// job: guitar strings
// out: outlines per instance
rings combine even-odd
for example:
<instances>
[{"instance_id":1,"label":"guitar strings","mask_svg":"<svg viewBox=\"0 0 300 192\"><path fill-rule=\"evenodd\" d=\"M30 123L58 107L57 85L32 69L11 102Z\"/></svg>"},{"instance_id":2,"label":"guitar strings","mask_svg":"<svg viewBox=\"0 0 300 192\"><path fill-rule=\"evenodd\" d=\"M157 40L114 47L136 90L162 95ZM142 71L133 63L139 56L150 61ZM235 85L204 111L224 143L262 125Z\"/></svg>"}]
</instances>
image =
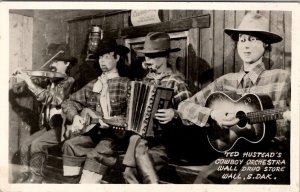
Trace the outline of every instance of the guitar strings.
<instances>
[{"instance_id":1,"label":"guitar strings","mask_svg":"<svg viewBox=\"0 0 300 192\"><path fill-rule=\"evenodd\" d=\"M246 114L239 115L235 116L237 117L241 120L245 120L257 118L263 118L270 117L269 115L275 116L276 118L276 115L282 115L281 113L285 110L271 109L266 109L268 110L253 112L249 112ZM266 117L263 116L266 115Z\"/></svg>"}]
</instances>

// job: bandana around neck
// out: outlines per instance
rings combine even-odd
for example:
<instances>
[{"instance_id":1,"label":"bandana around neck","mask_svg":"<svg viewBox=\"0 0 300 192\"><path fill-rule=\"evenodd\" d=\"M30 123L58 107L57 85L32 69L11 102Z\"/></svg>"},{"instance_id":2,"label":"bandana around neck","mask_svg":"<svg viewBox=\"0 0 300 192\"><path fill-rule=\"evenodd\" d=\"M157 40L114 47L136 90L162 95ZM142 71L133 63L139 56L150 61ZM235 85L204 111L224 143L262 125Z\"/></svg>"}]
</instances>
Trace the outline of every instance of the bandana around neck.
<instances>
[{"instance_id":1,"label":"bandana around neck","mask_svg":"<svg viewBox=\"0 0 300 192\"><path fill-rule=\"evenodd\" d=\"M170 69L164 72L160 73L151 72L147 74L146 78L151 79L153 79L157 85L158 84L159 84L160 81L167 76L171 75L172 73L172 72Z\"/></svg>"},{"instance_id":2,"label":"bandana around neck","mask_svg":"<svg viewBox=\"0 0 300 192\"><path fill-rule=\"evenodd\" d=\"M104 73L100 76L99 76L97 81L95 83L93 87L93 92L100 93L102 90L104 84L107 84L107 82L109 79L113 79L114 78L119 77L119 73L117 72L110 72L108 73Z\"/></svg>"}]
</instances>

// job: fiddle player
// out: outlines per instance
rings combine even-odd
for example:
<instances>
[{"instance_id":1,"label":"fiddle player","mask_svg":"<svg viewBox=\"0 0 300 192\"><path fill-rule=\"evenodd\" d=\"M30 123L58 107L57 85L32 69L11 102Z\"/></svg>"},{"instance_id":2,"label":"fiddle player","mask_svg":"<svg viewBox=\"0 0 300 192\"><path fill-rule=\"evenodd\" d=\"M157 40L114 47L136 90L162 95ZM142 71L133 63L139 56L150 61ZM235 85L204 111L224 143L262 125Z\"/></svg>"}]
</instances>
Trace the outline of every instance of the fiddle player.
<instances>
[{"instance_id":1,"label":"fiddle player","mask_svg":"<svg viewBox=\"0 0 300 192\"><path fill-rule=\"evenodd\" d=\"M247 150L252 151L263 151L267 152L272 151L279 151L283 153L288 163L289 155L289 122L290 90L291 86L290 75L288 71L281 69L277 69L267 70L263 62L263 56L266 51L270 49L270 45L281 41L283 37L269 31L269 21L265 17L258 13L253 12L249 12L243 18L238 28L234 29L225 29L224 32L232 38L237 43L237 51L243 63L239 72L226 74L218 78L193 96L179 104L178 110L181 114L182 119L202 127L206 127L209 122L214 121L221 127L225 129L237 124L239 120L236 116L225 108L221 109L212 109L205 106L206 98L212 93L216 91L227 92L233 92L241 96L248 93L253 93L259 95L268 95L272 101L275 109L282 109L286 111L284 114L285 120L277 120L277 132L275 138L256 144L247 145ZM261 183L265 182L270 183L280 183L285 181L290 177L282 171L278 175L277 179L264 181L263 180L243 179L236 178L232 179L222 179L223 172L217 170L218 165L212 162L208 167L201 171L194 183ZM251 171L240 171L243 165L237 168L241 177L247 178L246 175L251 173ZM265 165L258 165L262 171ZM207 129L212 128L208 126ZM220 156L224 159L226 157Z\"/></svg>"},{"instance_id":2,"label":"fiddle player","mask_svg":"<svg viewBox=\"0 0 300 192\"><path fill-rule=\"evenodd\" d=\"M42 120L40 130L33 134L21 143L20 148L20 159L21 163L24 167L24 171L17 177L16 183L42 183L43 179L43 175L42 171L47 158L47 148L60 144L60 135L62 119L61 116L61 104L65 99L69 97L74 81L75 81L73 77L68 76L71 69L77 62L77 58L65 54L61 54L54 59L50 66L54 73L49 72L54 75L50 80L52 85L48 85L46 89L44 89L33 83L30 77L27 73L19 71L17 77L24 80L28 88L34 95L37 100L42 103L41 117L40 119Z\"/></svg>"},{"instance_id":3,"label":"fiddle player","mask_svg":"<svg viewBox=\"0 0 300 192\"><path fill-rule=\"evenodd\" d=\"M135 50L145 55L145 62L143 63L143 67L148 69L148 73L143 79L144 82L173 89L172 108L164 109L159 109L155 115L156 123L158 128L154 133L154 138L147 137L143 138L136 134L130 137L129 145L123 161L123 163L126 167L123 175L126 183L133 184L140 183L141 180L144 183L158 183L159 179L157 173L157 171L167 163L169 156L168 158L167 148L170 134L181 121L176 109L179 102L188 98L191 94L181 76L176 74L169 66L168 60L169 54L181 50L178 48L170 48L170 37L168 34L160 32L149 32L146 36L143 50Z\"/></svg>"},{"instance_id":4,"label":"fiddle player","mask_svg":"<svg viewBox=\"0 0 300 192\"><path fill-rule=\"evenodd\" d=\"M63 173L66 179L75 183L79 182L80 184L91 183L100 183L107 169L117 163L118 153L121 149L121 146L126 146L126 135L124 131L109 129L112 128L101 119L109 119L115 116L125 116L127 108L127 90L129 78L125 77L125 64L122 58L130 51L127 47L117 44L116 40L105 36L100 42L97 52L99 65L102 73L98 78L91 81L81 89L71 95L69 99L63 102L62 106L63 112L71 124L73 131L82 130L84 127L85 118L79 115L87 108L93 111L94 115L100 118L99 123L94 125L91 130L67 140L62 147L63 153Z\"/></svg>"}]
</instances>

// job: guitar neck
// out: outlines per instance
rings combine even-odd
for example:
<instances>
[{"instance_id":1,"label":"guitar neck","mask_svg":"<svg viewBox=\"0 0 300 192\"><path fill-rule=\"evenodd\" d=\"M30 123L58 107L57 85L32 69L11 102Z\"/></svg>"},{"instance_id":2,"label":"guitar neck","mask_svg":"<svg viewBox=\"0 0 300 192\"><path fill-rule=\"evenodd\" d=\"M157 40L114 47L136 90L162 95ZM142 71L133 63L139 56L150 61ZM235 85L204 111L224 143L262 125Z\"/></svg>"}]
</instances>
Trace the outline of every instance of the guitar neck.
<instances>
[{"instance_id":1,"label":"guitar neck","mask_svg":"<svg viewBox=\"0 0 300 192\"><path fill-rule=\"evenodd\" d=\"M268 109L266 110L254 112L251 112L247 113L247 118L249 119L249 123L252 124L260 123L268 121L276 120L281 119L283 119L283 115L284 111L283 110L273 109Z\"/></svg>"}]
</instances>

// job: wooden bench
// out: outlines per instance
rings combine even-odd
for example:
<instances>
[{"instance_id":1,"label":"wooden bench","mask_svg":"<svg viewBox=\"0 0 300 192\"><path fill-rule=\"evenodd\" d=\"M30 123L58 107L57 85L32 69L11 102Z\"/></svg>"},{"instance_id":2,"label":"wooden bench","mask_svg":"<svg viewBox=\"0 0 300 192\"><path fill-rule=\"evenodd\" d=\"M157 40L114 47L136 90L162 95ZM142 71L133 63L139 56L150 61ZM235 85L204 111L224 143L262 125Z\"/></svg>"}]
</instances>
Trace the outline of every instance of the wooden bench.
<instances>
[{"instance_id":1,"label":"wooden bench","mask_svg":"<svg viewBox=\"0 0 300 192\"><path fill-rule=\"evenodd\" d=\"M198 174L206 165L192 165L182 166L174 164L168 164L160 170L158 174L160 178L160 182L165 184L169 183L184 184L192 184ZM48 157L47 164L44 170L45 180L46 183L69 183L63 175L62 157L60 156L49 154ZM104 177L102 183L121 184L125 184L122 173L123 173L124 168L124 167L115 168L109 169L107 173Z\"/></svg>"},{"instance_id":2,"label":"wooden bench","mask_svg":"<svg viewBox=\"0 0 300 192\"><path fill-rule=\"evenodd\" d=\"M196 126L190 126L177 131L176 135L181 139L175 140L175 153L180 154L181 157L188 159L187 161L179 161L173 162L167 165L160 170L158 174L160 178L160 182L163 183L190 184L194 182L198 173L214 159L214 151L208 146L205 129L200 129ZM56 153L49 149L49 153L47 165L45 172L47 182L52 183L68 183L63 176L62 167L64 166L62 165L61 150L56 148ZM124 183L123 174L124 167L122 168L118 168L110 169L103 179L103 183ZM190 160L198 159L194 162L189 164Z\"/></svg>"}]
</instances>

